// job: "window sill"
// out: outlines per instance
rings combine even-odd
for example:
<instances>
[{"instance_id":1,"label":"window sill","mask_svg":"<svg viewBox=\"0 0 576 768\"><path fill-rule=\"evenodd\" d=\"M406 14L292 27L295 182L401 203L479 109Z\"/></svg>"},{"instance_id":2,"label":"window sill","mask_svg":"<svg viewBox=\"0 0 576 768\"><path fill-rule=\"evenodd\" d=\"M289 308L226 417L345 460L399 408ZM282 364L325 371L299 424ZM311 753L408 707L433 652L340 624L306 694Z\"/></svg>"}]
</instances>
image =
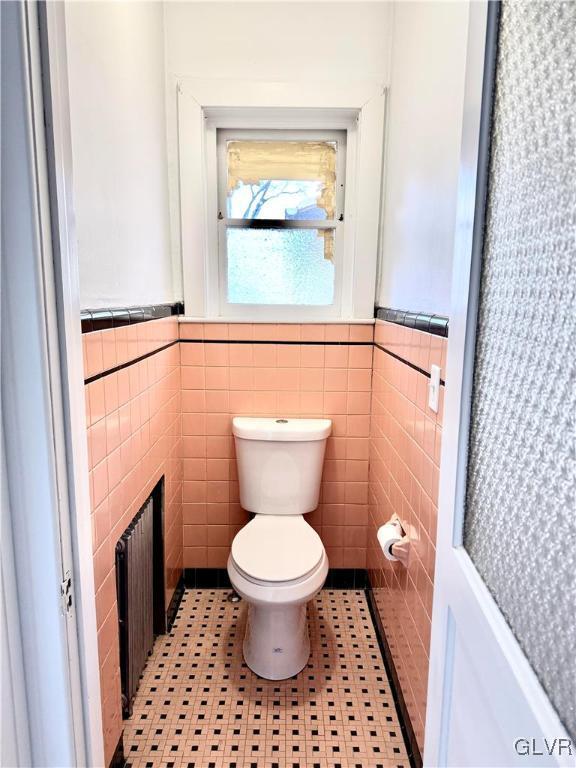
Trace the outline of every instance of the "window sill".
<instances>
[{"instance_id":1,"label":"window sill","mask_svg":"<svg viewBox=\"0 0 576 768\"><path fill-rule=\"evenodd\" d=\"M236 324L296 325L375 325L375 318L361 319L353 318L355 319L340 318L304 320L286 319L280 319L274 320L249 317L244 318L208 317L179 316L178 323L194 323L213 324L220 323L229 325Z\"/></svg>"}]
</instances>

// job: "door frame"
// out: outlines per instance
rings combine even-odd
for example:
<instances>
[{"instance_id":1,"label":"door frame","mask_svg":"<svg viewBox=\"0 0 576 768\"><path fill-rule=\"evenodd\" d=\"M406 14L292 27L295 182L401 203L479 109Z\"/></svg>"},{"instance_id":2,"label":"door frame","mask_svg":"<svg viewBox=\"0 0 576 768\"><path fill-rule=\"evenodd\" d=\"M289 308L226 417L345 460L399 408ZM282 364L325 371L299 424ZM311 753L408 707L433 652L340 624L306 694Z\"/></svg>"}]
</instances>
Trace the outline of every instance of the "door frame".
<instances>
[{"instance_id":1,"label":"door frame","mask_svg":"<svg viewBox=\"0 0 576 768\"><path fill-rule=\"evenodd\" d=\"M506 620L463 546L463 535L469 435L485 217L489 175L491 124L500 4L497 0L470 3L462 137L459 172L447 369L447 382L441 458L436 560L424 753L424 766L445 766L452 676L451 650L454 639L454 623L450 609L450 589L456 578L471 600L459 600L460 618L475 623L481 613L490 634L495 638L506 662L545 735L568 739L567 732ZM514 737L535 737L541 735L520 733Z\"/></svg>"},{"instance_id":2,"label":"door frame","mask_svg":"<svg viewBox=\"0 0 576 768\"><path fill-rule=\"evenodd\" d=\"M11 614L18 608L30 759L27 764L53 766L102 766L104 762L92 547L78 275L71 186L72 170L63 3L12 3L2 9L3 21L9 21L11 45L6 61L11 77L2 83L13 107L6 118L13 161L2 175L12 193L2 208L10 225L3 234L3 278L8 278L3 292L2 411L9 501L3 517L11 531L17 591L9 594Z\"/></svg>"},{"instance_id":3,"label":"door frame","mask_svg":"<svg viewBox=\"0 0 576 768\"><path fill-rule=\"evenodd\" d=\"M79 645L79 662L83 699L86 765L104 765L103 732L92 540L91 502L89 481L83 350L80 316L81 312L79 270L73 194L73 171L68 74L65 3L42 2L38 13L50 198L56 303L58 322L63 395L66 407L65 434L68 459L71 535Z\"/></svg>"}]
</instances>

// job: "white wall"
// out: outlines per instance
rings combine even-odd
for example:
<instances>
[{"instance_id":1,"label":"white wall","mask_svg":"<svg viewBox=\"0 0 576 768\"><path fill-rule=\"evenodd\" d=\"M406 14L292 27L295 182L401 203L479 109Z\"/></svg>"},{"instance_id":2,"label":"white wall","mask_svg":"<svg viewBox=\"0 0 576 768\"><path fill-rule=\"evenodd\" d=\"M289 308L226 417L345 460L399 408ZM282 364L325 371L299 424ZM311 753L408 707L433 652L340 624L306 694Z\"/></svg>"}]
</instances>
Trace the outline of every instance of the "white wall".
<instances>
[{"instance_id":1,"label":"white wall","mask_svg":"<svg viewBox=\"0 0 576 768\"><path fill-rule=\"evenodd\" d=\"M395 4L388 126L385 167L385 190L378 304L387 307L449 315L458 168L463 111L464 78L468 20L468 2L401 2Z\"/></svg>"},{"instance_id":2,"label":"white wall","mask_svg":"<svg viewBox=\"0 0 576 768\"><path fill-rule=\"evenodd\" d=\"M167 72L202 77L294 81L304 78L312 80L363 80L372 78L379 81L387 77L388 70L391 3L342 2L315 3L274 2L258 3L168 2L166 8Z\"/></svg>"},{"instance_id":3,"label":"white wall","mask_svg":"<svg viewBox=\"0 0 576 768\"><path fill-rule=\"evenodd\" d=\"M142 2L92 2L67 4L68 46L76 206L82 307L92 307L170 301L181 297L175 80L178 76L273 80L371 80L390 85L379 305L448 314L457 174L461 129L468 6L466 2L374 3L299 3L169 2L165 4ZM168 176L172 205L168 205Z\"/></svg>"},{"instance_id":4,"label":"white wall","mask_svg":"<svg viewBox=\"0 0 576 768\"><path fill-rule=\"evenodd\" d=\"M387 84L389 77L390 41L392 18L392 2L166 2L165 7L168 147L171 209L171 246L173 262L179 264L180 254L176 80L180 77L296 82L303 81L368 81Z\"/></svg>"},{"instance_id":5,"label":"white wall","mask_svg":"<svg viewBox=\"0 0 576 768\"><path fill-rule=\"evenodd\" d=\"M166 146L163 7L157 2L92 2L67 3L66 12L73 154L74 191L80 268L81 305L85 308L168 302L177 298L178 287L174 285L169 247L169 222Z\"/></svg>"}]
</instances>

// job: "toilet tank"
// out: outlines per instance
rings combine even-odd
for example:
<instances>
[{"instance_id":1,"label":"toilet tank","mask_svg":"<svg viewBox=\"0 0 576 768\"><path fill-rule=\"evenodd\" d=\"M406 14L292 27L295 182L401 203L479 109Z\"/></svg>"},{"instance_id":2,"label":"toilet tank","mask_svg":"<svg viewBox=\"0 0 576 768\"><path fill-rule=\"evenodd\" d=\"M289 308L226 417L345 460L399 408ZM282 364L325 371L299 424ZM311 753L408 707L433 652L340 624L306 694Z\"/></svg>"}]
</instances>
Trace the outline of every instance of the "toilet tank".
<instances>
[{"instance_id":1,"label":"toilet tank","mask_svg":"<svg viewBox=\"0 0 576 768\"><path fill-rule=\"evenodd\" d=\"M330 419L290 419L235 417L233 425L239 481L240 503L245 510L259 514L288 515L304 514L313 510L318 506L323 463L327 438L330 434L332 425Z\"/></svg>"}]
</instances>

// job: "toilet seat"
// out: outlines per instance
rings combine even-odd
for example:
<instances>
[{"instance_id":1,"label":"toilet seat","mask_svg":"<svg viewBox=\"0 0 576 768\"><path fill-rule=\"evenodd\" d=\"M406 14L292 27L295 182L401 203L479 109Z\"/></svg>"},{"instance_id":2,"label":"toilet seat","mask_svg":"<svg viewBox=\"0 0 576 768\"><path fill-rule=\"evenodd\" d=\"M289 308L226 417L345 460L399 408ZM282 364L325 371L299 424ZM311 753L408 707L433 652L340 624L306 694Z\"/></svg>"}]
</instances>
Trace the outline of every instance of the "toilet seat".
<instances>
[{"instance_id":1,"label":"toilet seat","mask_svg":"<svg viewBox=\"0 0 576 768\"><path fill-rule=\"evenodd\" d=\"M294 584L304 580L320 566L325 554L323 544L315 530L307 523L302 515L257 515L239 531L232 542L231 557L235 567L246 579L257 584Z\"/></svg>"}]
</instances>

